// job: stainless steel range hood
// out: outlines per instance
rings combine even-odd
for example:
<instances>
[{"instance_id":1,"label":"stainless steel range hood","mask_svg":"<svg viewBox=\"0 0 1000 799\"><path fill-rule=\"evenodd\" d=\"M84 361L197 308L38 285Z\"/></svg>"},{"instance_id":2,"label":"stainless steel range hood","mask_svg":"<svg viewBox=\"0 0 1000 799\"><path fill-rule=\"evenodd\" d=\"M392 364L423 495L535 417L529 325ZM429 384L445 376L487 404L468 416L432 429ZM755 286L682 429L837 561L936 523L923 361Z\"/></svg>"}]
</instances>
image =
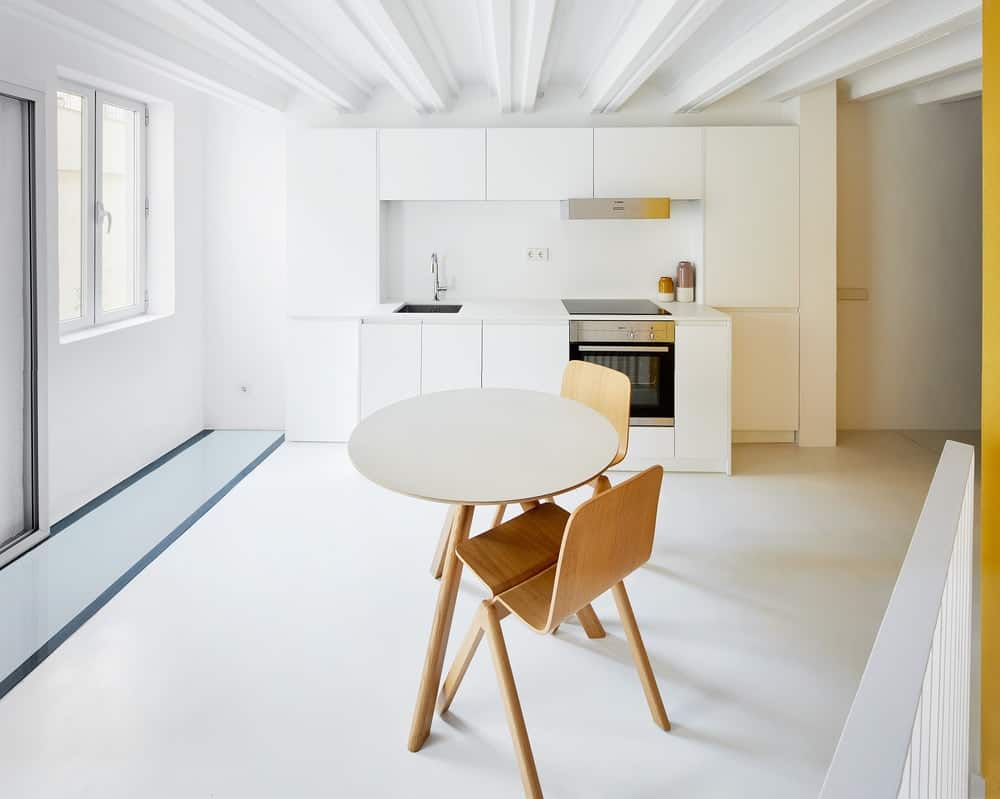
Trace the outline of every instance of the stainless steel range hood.
<instances>
[{"instance_id":1,"label":"stainless steel range hood","mask_svg":"<svg viewBox=\"0 0 1000 799\"><path fill-rule=\"evenodd\" d=\"M563 219L573 220L622 219L642 220L670 218L670 199L665 197L655 197L651 198L588 198L570 199L561 201L561 214Z\"/></svg>"}]
</instances>

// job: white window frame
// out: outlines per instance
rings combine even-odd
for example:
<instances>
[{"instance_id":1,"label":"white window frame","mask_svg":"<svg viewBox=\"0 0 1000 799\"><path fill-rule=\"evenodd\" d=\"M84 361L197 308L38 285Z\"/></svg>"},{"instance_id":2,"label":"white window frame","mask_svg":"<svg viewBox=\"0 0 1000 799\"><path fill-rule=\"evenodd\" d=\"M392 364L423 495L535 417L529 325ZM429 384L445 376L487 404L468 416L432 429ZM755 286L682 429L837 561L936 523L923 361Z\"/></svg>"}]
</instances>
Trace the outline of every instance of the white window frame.
<instances>
[{"instance_id":1,"label":"white window frame","mask_svg":"<svg viewBox=\"0 0 1000 799\"><path fill-rule=\"evenodd\" d=\"M147 280L148 158L148 107L145 103L97 89L86 85L63 80L59 82L59 90L82 98L82 171L83 213L81 243L81 315L77 318L59 322L60 333L69 333L88 328L110 324L147 313L149 303ZM100 233L106 219L100 212L102 201L103 107L105 103L129 110L138 115L136 156L137 200L135 207L135 303L105 312L102 305L102 237Z\"/></svg>"}]
</instances>

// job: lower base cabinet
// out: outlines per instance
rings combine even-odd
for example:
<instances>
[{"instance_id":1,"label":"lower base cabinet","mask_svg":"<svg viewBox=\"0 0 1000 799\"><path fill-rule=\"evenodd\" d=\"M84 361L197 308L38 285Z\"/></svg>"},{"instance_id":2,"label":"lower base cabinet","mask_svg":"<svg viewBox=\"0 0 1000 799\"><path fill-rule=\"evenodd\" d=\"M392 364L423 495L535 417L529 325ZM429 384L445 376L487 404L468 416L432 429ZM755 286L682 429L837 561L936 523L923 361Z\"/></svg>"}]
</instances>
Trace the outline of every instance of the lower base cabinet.
<instances>
[{"instance_id":1,"label":"lower base cabinet","mask_svg":"<svg viewBox=\"0 0 1000 799\"><path fill-rule=\"evenodd\" d=\"M359 337L361 324L356 320L293 318L288 321L286 369L286 406L285 433L287 441L332 442L346 442L358 421Z\"/></svg>"},{"instance_id":2,"label":"lower base cabinet","mask_svg":"<svg viewBox=\"0 0 1000 799\"><path fill-rule=\"evenodd\" d=\"M440 391L469 388L480 388L482 379L482 325L478 321L473 323L443 322L439 323L424 321L421 326L421 378L420 393L425 394Z\"/></svg>"},{"instance_id":3,"label":"lower base cabinet","mask_svg":"<svg viewBox=\"0 0 1000 799\"><path fill-rule=\"evenodd\" d=\"M714 323L678 325L676 329L674 458L678 468L695 471L731 471L731 325Z\"/></svg>"},{"instance_id":4,"label":"lower base cabinet","mask_svg":"<svg viewBox=\"0 0 1000 799\"><path fill-rule=\"evenodd\" d=\"M488 321L483 323L483 364L482 387L526 389L559 394L564 369L569 359L569 339L568 322L513 323Z\"/></svg>"},{"instance_id":5,"label":"lower base cabinet","mask_svg":"<svg viewBox=\"0 0 1000 799\"><path fill-rule=\"evenodd\" d=\"M392 403L420 394L421 366L421 323L417 322L363 323L361 327L360 401L362 418Z\"/></svg>"}]
</instances>

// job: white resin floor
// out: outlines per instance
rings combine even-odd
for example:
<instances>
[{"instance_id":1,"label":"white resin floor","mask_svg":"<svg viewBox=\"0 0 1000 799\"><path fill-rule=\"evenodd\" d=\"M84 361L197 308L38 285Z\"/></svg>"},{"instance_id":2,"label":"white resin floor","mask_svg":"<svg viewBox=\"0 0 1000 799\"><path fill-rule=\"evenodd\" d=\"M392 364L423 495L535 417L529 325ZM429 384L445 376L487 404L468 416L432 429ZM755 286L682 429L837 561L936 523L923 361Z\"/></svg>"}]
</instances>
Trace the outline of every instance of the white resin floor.
<instances>
[{"instance_id":1,"label":"white resin floor","mask_svg":"<svg viewBox=\"0 0 1000 799\"><path fill-rule=\"evenodd\" d=\"M447 718L437 718L424 751L412 755L405 745L437 587L427 572L445 508L387 493L356 475L339 445L283 445L0 702L0 796L21 799L99 798L412 797L506 799L523 795L488 652L481 649ZM545 796L583 798L813 797L817 794L937 460L938 437L845 433L837 450L809 450L783 445L737 446L733 477L670 474L665 478L654 556L627 584L674 728L666 734L652 724L609 596L595 604L610 636L591 642L570 622L554 637L540 637L510 619L503 625ZM465 577L451 642L462 636L483 590ZM480 530L492 514L484 510L475 519Z\"/></svg>"}]
</instances>

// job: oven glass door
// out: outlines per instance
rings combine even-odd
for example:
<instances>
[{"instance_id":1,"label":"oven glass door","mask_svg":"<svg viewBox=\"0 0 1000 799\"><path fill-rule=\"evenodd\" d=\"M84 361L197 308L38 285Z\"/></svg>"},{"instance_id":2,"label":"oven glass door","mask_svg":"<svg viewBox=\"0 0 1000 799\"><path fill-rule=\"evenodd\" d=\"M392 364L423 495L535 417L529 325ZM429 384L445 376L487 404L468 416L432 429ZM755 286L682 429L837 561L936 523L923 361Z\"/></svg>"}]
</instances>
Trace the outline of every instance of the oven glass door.
<instances>
[{"instance_id":1,"label":"oven glass door","mask_svg":"<svg viewBox=\"0 0 1000 799\"><path fill-rule=\"evenodd\" d=\"M617 370L628 376L631 382L631 424L672 426L674 422L674 343L637 344L588 342L571 344L571 359L585 361Z\"/></svg>"}]
</instances>

